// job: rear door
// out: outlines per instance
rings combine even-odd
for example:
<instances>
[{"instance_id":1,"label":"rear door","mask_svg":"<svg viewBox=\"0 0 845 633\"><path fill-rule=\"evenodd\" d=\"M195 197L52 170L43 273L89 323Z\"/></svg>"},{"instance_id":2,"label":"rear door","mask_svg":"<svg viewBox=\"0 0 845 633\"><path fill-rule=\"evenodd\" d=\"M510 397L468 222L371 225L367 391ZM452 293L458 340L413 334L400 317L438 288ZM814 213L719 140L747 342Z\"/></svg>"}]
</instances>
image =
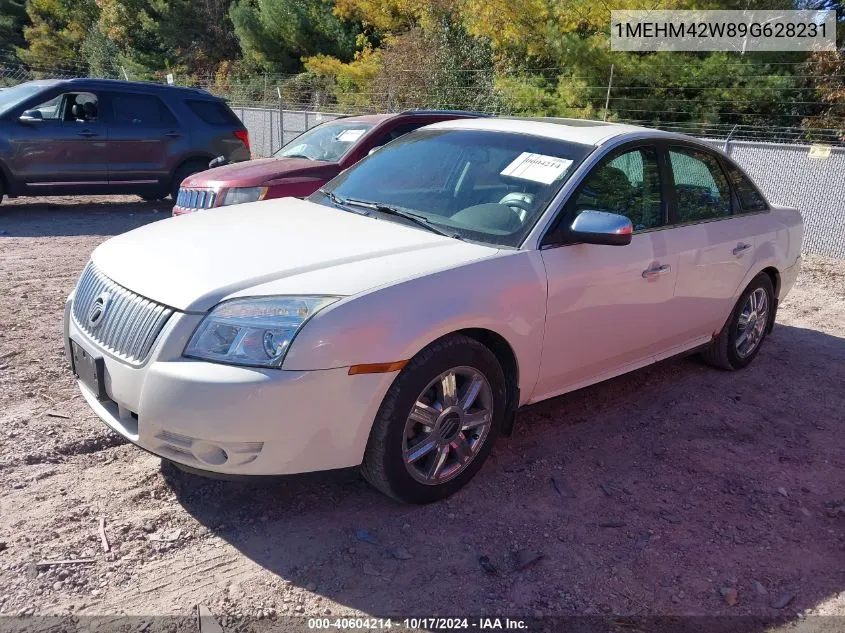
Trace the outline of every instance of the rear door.
<instances>
[{"instance_id":1,"label":"rear door","mask_svg":"<svg viewBox=\"0 0 845 633\"><path fill-rule=\"evenodd\" d=\"M109 128L109 182L113 185L147 187L153 185L167 186L175 164L174 157L185 155L191 146L190 136L180 126L176 117L163 100L156 95L130 92L109 92L108 100L113 119Z\"/></svg>"},{"instance_id":2,"label":"rear door","mask_svg":"<svg viewBox=\"0 0 845 633\"><path fill-rule=\"evenodd\" d=\"M75 91L48 94L43 102L27 104L26 110L39 112L42 120L26 124L18 124L10 134L11 155L7 160L17 180L23 183L27 192L63 192L93 190L108 183L108 149L107 142L108 128L101 109L102 95L95 92Z\"/></svg>"},{"instance_id":3,"label":"rear door","mask_svg":"<svg viewBox=\"0 0 845 633\"><path fill-rule=\"evenodd\" d=\"M682 347L706 342L721 329L740 291L739 286L753 263L757 229L753 216L741 213L719 156L710 150L696 145L672 142L665 146L667 170L670 186L669 214L671 227L668 233L679 258L679 265L673 310L682 328ZM662 356L668 356L677 350L667 349Z\"/></svg>"}]
</instances>

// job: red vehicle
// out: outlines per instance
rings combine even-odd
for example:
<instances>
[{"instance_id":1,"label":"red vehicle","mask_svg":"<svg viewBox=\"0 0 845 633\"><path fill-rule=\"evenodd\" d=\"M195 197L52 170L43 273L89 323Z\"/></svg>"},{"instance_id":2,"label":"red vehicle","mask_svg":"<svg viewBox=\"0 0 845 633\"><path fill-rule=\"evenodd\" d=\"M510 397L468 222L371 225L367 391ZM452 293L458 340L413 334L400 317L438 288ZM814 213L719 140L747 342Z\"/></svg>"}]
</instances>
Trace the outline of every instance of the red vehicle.
<instances>
[{"instance_id":1,"label":"red vehicle","mask_svg":"<svg viewBox=\"0 0 845 633\"><path fill-rule=\"evenodd\" d=\"M373 150L413 130L432 123L459 118L472 118L485 115L470 112L433 110L416 110L399 113L341 117L312 128L285 145L270 158L247 161L216 167L193 175L183 180L172 215L180 215L204 209L282 197L304 197L311 194L342 171L365 157Z\"/></svg>"}]
</instances>

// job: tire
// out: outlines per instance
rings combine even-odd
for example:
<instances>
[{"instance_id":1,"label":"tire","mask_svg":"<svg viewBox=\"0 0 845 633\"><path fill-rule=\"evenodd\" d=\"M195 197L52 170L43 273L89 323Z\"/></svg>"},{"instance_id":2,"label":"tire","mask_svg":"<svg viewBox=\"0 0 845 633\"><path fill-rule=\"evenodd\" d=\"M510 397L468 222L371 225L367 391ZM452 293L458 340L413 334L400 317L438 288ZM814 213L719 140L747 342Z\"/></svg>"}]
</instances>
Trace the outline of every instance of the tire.
<instances>
[{"instance_id":1,"label":"tire","mask_svg":"<svg viewBox=\"0 0 845 633\"><path fill-rule=\"evenodd\" d=\"M198 161L192 160L182 165L175 170L171 184L170 194L173 202L176 202L181 184L185 179L194 174L207 170L208 166L207 162Z\"/></svg>"},{"instance_id":2,"label":"tire","mask_svg":"<svg viewBox=\"0 0 845 633\"><path fill-rule=\"evenodd\" d=\"M774 317L774 291L772 281L766 273L760 273L751 282L740 297L725 325L718 336L709 347L701 353L703 360L710 365L727 370L737 370L747 367L754 359L759 352L770 328L770 322ZM749 308L752 295L759 301L761 294L765 296L765 313L751 311L757 315L753 320L754 326L747 325L743 330L741 321ZM752 330L762 324L762 330L751 337L755 342L753 348L743 353L743 349L748 337L741 339L745 329ZM740 341L739 347L736 341Z\"/></svg>"},{"instance_id":3,"label":"tire","mask_svg":"<svg viewBox=\"0 0 845 633\"><path fill-rule=\"evenodd\" d=\"M482 466L497 438L505 418L507 397L505 376L497 359L490 349L474 339L461 335L451 335L434 342L417 354L404 368L390 387L377 413L365 452L361 470L365 479L378 490L399 501L415 504L436 502L453 494L469 482ZM426 400L426 394L442 393L443 377L450 372L455 376L456 405L446 407L428 407L428 412L440 415L430 427L411 418L412 407ZM460 406L466 399L470 385L478 384L477 394L464 411ZM428 443L438 445L412 463L405 462ZM421 481L423 471L441 473L427 483ZM420 431L419 438L409 439L406 424ZM464 424L479 424L471 429L464 429ZM445 447L445 461L439 459ZM478 421L490 418L483 426ZM412 441L419 442L409 447Z\"/></svg>"}]
</instances>

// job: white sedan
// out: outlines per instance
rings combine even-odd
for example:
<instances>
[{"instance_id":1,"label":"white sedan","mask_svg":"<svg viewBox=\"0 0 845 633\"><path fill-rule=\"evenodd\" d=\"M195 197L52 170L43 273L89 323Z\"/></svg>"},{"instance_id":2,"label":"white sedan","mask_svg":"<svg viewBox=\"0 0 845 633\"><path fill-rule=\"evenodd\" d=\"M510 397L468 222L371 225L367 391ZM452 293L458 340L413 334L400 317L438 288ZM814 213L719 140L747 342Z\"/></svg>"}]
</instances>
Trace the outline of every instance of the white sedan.
<instances>
[{"instance_id":1,"label":"white sedan","mask_svg":"<svg viewBox=\"0 0 845 633\"><path fill-rule=\"evenodd\" d=\"M572 120L465 119L436 124L407 135L378 150L306 200L279 199L164 220L108 240L96 249L66 307L66 349L85 399L108 426L139 446L191 470L236 475L275 475L358 466L373 485L396 499L419 504L445 498L466 484L481 467L498 435L509 431L517 409L677 355L700 350L706 362L728 370L746 367L756 356L799 269L803 222L797 210L770 205L740 168L714 148L687 137L629 126Z\"/></svg>"}]
</instances>

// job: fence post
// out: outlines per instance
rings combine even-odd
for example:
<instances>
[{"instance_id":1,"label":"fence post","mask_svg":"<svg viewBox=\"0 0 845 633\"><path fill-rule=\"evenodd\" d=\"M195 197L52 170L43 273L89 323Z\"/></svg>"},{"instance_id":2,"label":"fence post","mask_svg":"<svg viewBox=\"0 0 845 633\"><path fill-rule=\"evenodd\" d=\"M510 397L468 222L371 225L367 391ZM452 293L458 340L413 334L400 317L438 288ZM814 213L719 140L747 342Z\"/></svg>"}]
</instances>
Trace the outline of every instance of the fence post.
<instances>
[{"instance_id":1,"label":"fence post","mask_svg":"<svg viewBox=\"0 0 845 633\"><path fill-rule=\"evenodd\" d=\"M283 104L282 95L279 87L277 85L278 105L280 121L279 127L280 141L280 148L285 145L284 138L284 108Z\"/></svg>"},{"instance_id":2,"label":"fence post","mask_svg":"<svg viewBox=\"0 0 845 633\"><path fill-rule=\"evenodd\" d=\"M730 155L729 150L730 145L729 145L731 137L732 137L737 127L736 123L726 138L725 141L724 145L723 150L725 154Z\"/></svg>"},{"instance_id":3,"label":"fence post","mask_svg":"<svg viewBox=\"0 0 845 633\"><path fill-rule=\"evenodd\" d=\"M275 138L274 131L274 120L275 114L272 109L266 108L268 114L270 119L270 156L274 153Z\"/></svg>"},{"instance_id":4,"label":"fence post","mask_svg":"<svg viewBox=\"0 0 845 633\"><path fill-rule=\"evenodd\" d=\"M606 121L607 119L609 104L610 95L612 84L613 75L614 69L614 64L611 64L609 81L607 90L605 107L604 110L604 115L603 120Z\"/></svg>"}]
</instances>

